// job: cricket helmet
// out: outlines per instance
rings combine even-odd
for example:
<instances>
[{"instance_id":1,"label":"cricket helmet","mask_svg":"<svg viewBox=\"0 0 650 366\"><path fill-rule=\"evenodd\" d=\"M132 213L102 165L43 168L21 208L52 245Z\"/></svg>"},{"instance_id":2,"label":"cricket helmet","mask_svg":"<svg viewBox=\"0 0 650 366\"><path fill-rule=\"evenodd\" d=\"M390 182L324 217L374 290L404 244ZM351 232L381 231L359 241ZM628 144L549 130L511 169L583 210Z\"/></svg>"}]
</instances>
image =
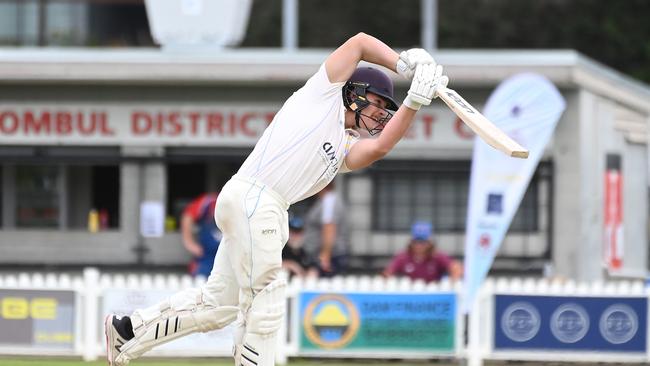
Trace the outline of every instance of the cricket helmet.
<instances>
[{"instance_id":1,"label":"cricket helmet","mask_svg":"<svg viewBox=\"0 0 650 366\"><path fill-rule=\"evenodd\" d=\"M395 111L399 108L393 97L394 90L393 83L391 79L381 71L370 67L358 67L343 87L343 101L346 108L351 111L355 112L355 117L356 125L359 129L361 121L371 135L381 132L385 124L389 121L393 114L391 111ZM385 111L385 116L378 119L367 115L363 114L363 110L372 103L366 97L368 92L375 94L385 100L386 104L386 108L377 107ZM371 130L363 121L363 117L374 119L379 124Z\"/></svg>"}]
</instances>

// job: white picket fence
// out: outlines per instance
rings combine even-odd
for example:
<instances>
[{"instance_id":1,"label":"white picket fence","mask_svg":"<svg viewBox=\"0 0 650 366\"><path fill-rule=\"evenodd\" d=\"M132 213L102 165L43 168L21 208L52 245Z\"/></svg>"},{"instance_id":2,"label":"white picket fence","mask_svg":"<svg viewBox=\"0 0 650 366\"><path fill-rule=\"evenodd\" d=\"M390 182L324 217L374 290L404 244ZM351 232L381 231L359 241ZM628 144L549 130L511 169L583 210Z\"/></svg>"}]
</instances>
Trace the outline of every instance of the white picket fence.
<instances>
[{"instance_id":1,"label":"white picket fence","mask_svg":"<svg viewBox=\"0 0 650 366\"><path fill-rule=\"evenodd\" d=\"M164 274L104 274L93 268L86 268L82 274L76 275L61 273L10 273L0 274L0 290L62 290L75 291L78 307L75 312L74 348L68 351L46 350L15 346L7 347L0 344L0 354L58 355L63 354L81 356L84 360L91 361L105 355L102 325L103 318L101 302L104 294L109 289L177 291L187 288L200 286L204 280L183 276ZM471 365L481 365L484 359L590 361L589 357L573 352L551 356L537 352L494 352L492 332L494 328L494 295L569 296L634 297L650 297L650 291L642 281L592 282L579 282L568 280L553 280L526 278L501 278L487 280L482 289L468 322L468 345L463 344L462 336L465 318L459 313L456 318L457 348L452 357L467 359ZM445 281L429 284L404 278L393 278L387 279L377 276L347 276L328 279L305 279L295 278L290 281L287 296L294 312L290 312L290 321L280 330L278 353L278 364L286 363L288 357L302 356L299 347L297 330L300 323L296 309L297 299L301 291L338 292L431 294L454 293L460 298L462 284ZM612 354L595 354L592 361L613 362L641 362L650 361L650 357L647 352L631 356ZM229 356L227 352L196 355ZM190 352L173 356L192 356ZM171 354L162 352L154 355L165 356ZM424 358L438 358L425 353ZM362 357L372 357L372 354L363 354ZM645 337L650 343L650 334ZM331 352L332 357L336 357L336 352Z\"/></svg>"}]
</instances>

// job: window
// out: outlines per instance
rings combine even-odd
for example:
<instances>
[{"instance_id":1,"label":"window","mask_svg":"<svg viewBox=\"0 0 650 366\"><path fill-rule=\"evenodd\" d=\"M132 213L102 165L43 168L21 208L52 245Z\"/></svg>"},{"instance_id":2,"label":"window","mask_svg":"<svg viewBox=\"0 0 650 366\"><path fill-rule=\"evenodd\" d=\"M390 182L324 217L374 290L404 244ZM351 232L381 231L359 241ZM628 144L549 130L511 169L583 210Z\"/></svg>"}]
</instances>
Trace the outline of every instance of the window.
<instances>
[{"instance_id":1,"label":"window","mask_svg":"<svg viewBox=\"0 0 650 366\"><path fill-rule=\"evenodd\" d=\"M232 154L228 155L219 149L183 148L167 148L167 155L170 160L167 166L167 207L168 225L178 230L182 214L186 206L194 199L207 192L219 192L225 183L236 173L246 156L243 152L233 150Z\"/></svg>"},{"instance_id":2,"label":"window","mask_svg":"<svg viewBox=\"0 0 650 366\"><path fill-rule=\"evenodd\" d=\"M1 186L0 190L3 227L25 229L37 228L87 230L90 213L96 211L98 215L98 226L100 230L115 229L119 227L120 171L118 160L119 149L109 147L55 147L49 146L29 147L3 146L0 150L0 159L4 162L0 167Z\"/></svg>"},{"instance_id":3,"label":"window","mask_svg":"<svg viewBox=\"0 0 650 366\"><path fill-rule=\"evenodd\" d=\"M61 205L60 200L61 188L60 169L56 166L17 166L15 173L16 197L16 226L20 228L26 228L41 227L45 228L52 227L58 227L60 220L60 215Z\"/></svg>"},{"instance_id":4,"label":"window","mask_svg":"<svg viewBox=\"0 0 650 366\"><path fill-rule=\"evenodd\" d=\"M465 231L470 172L470 162L433 162L429 161L405 162L387 161L375 164L371 171L374 182L375 191L373 205L373 229L381 231L408 231L412 223L417 220L427 220L433 222L437 232L447 232L460 233ZM532 180L510 227L510 232L535 232L540 230L539 217L541 207L539 189L539 183L542 178L538 171ZM540 169L545 172L549 169ZM543 179L550 178L546 175Z\"/></svg>"},{"instance_id":5,"label":"window","mask_svg":"<svg viewBox=\"0 0 650 366\"><path fill-rule=\"evenodd\" d=\"M169 164L167 167L167 187L168 191L167 198L167 214L175 219L175 226L178 230L181 220L181 216L185 207L194 199L206 191L206 168L205 164L195 163L187 164Z\"/></svg>"},{"instance_id":6,"label":"window","mask_svg":"<svg viewBox=\"0 0 650 366\"><path fill-rule=\"evenodd\" d=\"M60 0L0 0L0 45L63 46L153 46L143 0L88 0L82 1Z\"/></svg>"}]
</instances>

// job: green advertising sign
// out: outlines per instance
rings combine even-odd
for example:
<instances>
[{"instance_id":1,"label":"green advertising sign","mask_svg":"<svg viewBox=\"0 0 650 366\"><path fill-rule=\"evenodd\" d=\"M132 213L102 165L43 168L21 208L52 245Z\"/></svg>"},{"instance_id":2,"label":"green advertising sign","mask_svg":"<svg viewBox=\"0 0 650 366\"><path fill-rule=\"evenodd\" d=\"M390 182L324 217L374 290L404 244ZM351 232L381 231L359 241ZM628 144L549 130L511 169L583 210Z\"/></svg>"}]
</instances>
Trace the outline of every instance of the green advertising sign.
<instances>
[{"instance_id":1,"label":"green advertising sign","mask_svg":"<svg viewBox=\"0 0 650 366\"><path fill-rule=\"evenodd\" d=\"M416 351L420 353L454 353L456 344L456 294L437 294L425 293L421 294L347 293L336 294L311 292L303 292L300 296L300 314L301 320L300 345L301 351L334 350L353 353L360 350L371 351Z\"/></svg>"}]
</instances>

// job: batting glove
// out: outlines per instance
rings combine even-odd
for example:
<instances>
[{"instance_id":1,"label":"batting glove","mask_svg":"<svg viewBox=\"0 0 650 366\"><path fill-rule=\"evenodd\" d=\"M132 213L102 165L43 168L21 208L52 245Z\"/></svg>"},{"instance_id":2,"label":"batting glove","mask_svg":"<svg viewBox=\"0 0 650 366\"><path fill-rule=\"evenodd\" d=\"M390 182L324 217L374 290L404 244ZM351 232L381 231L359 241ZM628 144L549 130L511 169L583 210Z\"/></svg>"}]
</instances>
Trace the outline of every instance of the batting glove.
<instances>
[{"instance_id":1,"label":"batting glove","mask_svg":"<svg viewBox=\"0 0 650 366\"><path fill-rule=\"evenodd\" d=\"M412 80L414 76L417 66L421 64L431 64L436 65L436 63L432 56L425 50L420 48L414 48L400 53L399 58L396 65L396 70L398 74L402 76L408 80Z\"/></svg>"},{"instance_id":2,"label":"batting glove","mask_svg":"<svg viewBox=\"0 0 650 366\"><path fill-rule=\"evenodd\" d=\"M416 70L408 94L403 103L407 107L416 111L420 109L422 105L429 105L434 98L437 97L436 90L447 85L449 81L447 76L442 75L443 69L441 65L425 64L416 67Z\"/></svg>"}]
</instances>

